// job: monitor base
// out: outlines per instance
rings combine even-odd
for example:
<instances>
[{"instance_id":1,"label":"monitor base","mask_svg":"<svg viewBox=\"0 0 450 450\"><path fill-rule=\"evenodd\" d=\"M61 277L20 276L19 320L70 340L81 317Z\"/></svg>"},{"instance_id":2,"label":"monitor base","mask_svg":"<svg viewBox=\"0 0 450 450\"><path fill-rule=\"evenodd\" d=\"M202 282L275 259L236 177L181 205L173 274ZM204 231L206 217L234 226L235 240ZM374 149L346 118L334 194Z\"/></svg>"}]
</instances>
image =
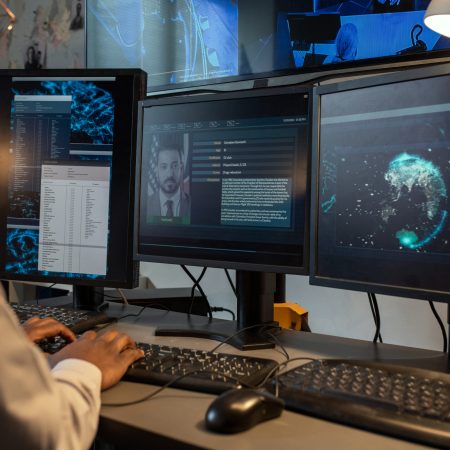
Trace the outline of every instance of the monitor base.
<instances>
[{"instance_id":1,"label":"monitor base","mask_svg":"<svg viewBox=\"0 0 450 450\"><path fill-rule=\"evenodd\" d=\"M270 328L278 328L277 322L271 322L253 326L253 328L239 330L236 322L232 321L220 323L210 323L203 325L192 325L185 328L163 329L156 329L155 334L157 336L189 337L215 340L230 345L242 351L266 349L274 348L275 344L268 339L267 332Z\"/></svg>"}]
</instances>

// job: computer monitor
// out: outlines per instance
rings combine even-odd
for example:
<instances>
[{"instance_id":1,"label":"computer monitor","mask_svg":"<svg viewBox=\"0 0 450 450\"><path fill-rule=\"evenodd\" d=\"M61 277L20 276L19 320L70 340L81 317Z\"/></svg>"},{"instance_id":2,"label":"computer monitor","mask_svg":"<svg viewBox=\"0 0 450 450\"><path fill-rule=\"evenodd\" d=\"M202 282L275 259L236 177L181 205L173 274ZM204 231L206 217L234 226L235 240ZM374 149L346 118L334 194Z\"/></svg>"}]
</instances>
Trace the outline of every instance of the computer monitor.
<instances>
[{"instance_id":1,"label":"computer monitor","mask_svg":"<svg viewBox=\"0 0 450 450\"><path fill-rule=\"evenodd\" d=\"M317 285L422 299L450 302L450 222L449 213L450 163L450 64L436 66L322 86L315 90L313 138L311 249L311 283Z\"/></svg>"},{"instance_id":2,"label":"computer monitor","mask_svg":"<svg viewBox=\"0 0 450 450\"><path fill-rule=\"evenodd\" d=\"M140 103L136 188L135 257L143 261L236 269L240 297L238 305L238 326L242 327L273 320L273 295L267 273L283 273L306 274L308 269L308 198L309 124L310 88L287 87L260 91L184 96L162 99L148 99Z\"/></svg>"},{"instance_id":3,"label":"computer monitor","mask_svg":"<svg viewBox=\"0 0 450 450\"><path fill-rule=\"evenodd\" d=\"M140 70L84 70L0 71L0 146L2 158L0 232L1 250L1 277L5 279L55 283L73 284L77 303L86 307L96 305L104 300L99 289L105 287L134 287L139 268L133 260L132 242L137 111L137 101L145 96L146 74Z\"/></svg>"}]
</instances>

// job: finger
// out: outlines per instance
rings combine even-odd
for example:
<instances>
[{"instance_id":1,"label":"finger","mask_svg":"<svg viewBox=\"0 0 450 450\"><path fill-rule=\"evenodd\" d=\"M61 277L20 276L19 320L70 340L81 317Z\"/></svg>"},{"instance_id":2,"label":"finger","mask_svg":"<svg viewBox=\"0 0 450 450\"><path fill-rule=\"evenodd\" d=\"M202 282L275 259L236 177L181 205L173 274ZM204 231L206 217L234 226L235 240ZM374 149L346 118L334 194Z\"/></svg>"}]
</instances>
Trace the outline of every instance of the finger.
<instances>
[{"instance_id":1,"label":"finger","mask_svg":"<svg viewBox=\"0 0 450 450\"><path fill-rule=\"evenodd\" d=\"M136 344L134 340L129 336L125 334L119 334L112 342L112 343L116 349L120 352L125 351L123 350L130 348L130 349L134 349L136 348Z\"/></svg>"},{"instance_id":2,"label":"finger","mask_svg":"<svg viewBox=\"0 0 450 450\"><path fill-rule=\"evenodd\" d=\"M62 323L58 321L55 318L51 317L47 317L40 320L41 324L42 324L48 325L47 324Z\"/></svg>"},{"instance_id":3,"label":"finger","mask_svg":"<svg viewBox=\"0 0 450 450\"><path fill-rule=\"evenodd\" d=\"M31 324L41 321L41 319L37 317L33 317L29 319L24 323L27 324Z\"/></svg>"},{"instance_id":4,"label":"finger","mask_svg":"<svg viewBox=\"0 0 450 450\"><path fill-rule=\"evenodd\" d=\"M118 331L114 330L110 330L101 335L100 339L106 342L112 342L116 337L120 335L120 334Z\"/></svg>"},{"instance_id":5,"label":"finger","mask_svg":"<svg viewBox=\"0 0 450 450\"><path fill-rule=\"evenodd\" d=\"M80 339L95 340L97 336L97 334L95 331L91 330L90 330L88 331L87 331L81 335Z\"/></svg>"},{"instance_id":6,"label":"finger","mask_svg":"<svg viewBox=\"0 0 450 450\"><path fill-rule=\"evenodd\" d=\"M40 324L36 329L36 333L41 339L46 338L52 338L58 336L60 336L67 340L71 342L75 340L76 338L75 334L66 326L59 322L55 321L51 321L46 324Z\"/></svg>"},{"instance_id":7,"label":"finger","mask_svg":"<svg viewBox=\"0 0 450 450\"><path fill-rule=\"evenodd\" d=\"M132 349L130 348L125 350L120 354L120 358L123 363L128 367L130 365L134 362L142 358L145 354L141 349Z\"/></svg>"},{"instance_id":8,"label":"finger","mask_svg":"<svg viewBox=\"0 0 450 450\"><path fill-rule=\"evenodd\" d=\"M58 323L59 333L59 335L63 337L65 339L70 342L74 342L76 340L76 336L75 333L66 326L62 324Z\"/></svg>"}]
</instances>

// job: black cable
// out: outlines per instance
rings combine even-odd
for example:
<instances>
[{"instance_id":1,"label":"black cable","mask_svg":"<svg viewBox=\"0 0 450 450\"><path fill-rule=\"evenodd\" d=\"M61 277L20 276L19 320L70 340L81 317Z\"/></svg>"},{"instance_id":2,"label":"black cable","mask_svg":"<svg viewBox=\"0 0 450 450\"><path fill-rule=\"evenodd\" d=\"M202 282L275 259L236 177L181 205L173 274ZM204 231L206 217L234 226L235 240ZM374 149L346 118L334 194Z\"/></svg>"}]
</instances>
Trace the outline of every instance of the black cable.
<instances>
[{"instance_id":1,"label":"black cable","mask_svg":"<svg viewBox=\"0 0 450 450\"><path fill-rule=\"evenodd\" d=\"M372 313L373 318L376 329L377 330L378 325L378 321L374 306L372 297L371 293L368 292L367 294L369 299L369 302ZM378 339L377 338L377 331L375 331L375 334L373 338L373 342L376 343Z\"/></svg>"},{"instance_id":2,"label":"black cable","mask_svg":"<svg viewBox=\"0 0 450 450\"><path fill-rule=\"evenodd\" d=\"M238 297L238 295L236 287L233 282L229 273L228 269L224 269L228 280L231 287L236 297L237 299Z\"/></svg>"},{"instance_id":3,"label":"black cable","mask_svg":"<svg viewBox=\"0 0 450 450\"><path fill-rule=\"evenodd\" d=\"M195 290L196 286L198 288L202 296L205 300L207 304L208 310L208 315L211 319L212 317L212 312L210 304L202 288L199 284L205 273L206 273L207 267L204 267L200 276L198 279L195 278L185 265L180 265L183 270L193 282L194 283L193 287L191 291L191 303L190 305L188 314L191 314L191 312L194 300Z\"/></svg>"},{"instance_id":4,"label":"black cable","mask_svg":"<svg viewBox=\"0 0 450 450\"><path fill-rule=\"evenodd\" d=\"M204 276L207 270L207 267L203 267L199 277L196 280L194 284L191 289L191 300L188 312L189 316L192 312L192 308L194 303L195 292L196 286L197 288L198 286L200 291L200 282ZM202 289L200 292L201 292L203 297L206 298L205 294L204 293ZM212 318L212 313L211 316Z\"/></svg>"},{"instance_id":5,"label":"black cable","mask_svg":"<svg viewBox=\"0 0 450 450\"><path fill-rule=\"evenodd\" d=\"M290 363L296 361L304 360L313 361L317 361L318 359L319 358L303 357L295 357L293 358L292 358L277 364L266 376L259 384L258 387L260 387L264 386L273 375L278 371L289 364Z\"/></svg>"},{"instance_id":6,"label":"black cable","mask_svg":"<svg viewBox=\"0 0 450 450\"><path fill-rule=\"evenodd\" d=\"M181 375L165 384L150 394L140 399L128 402L120 403L102 403L102 406L118 407L134 405L149 400L155 396L175 383L188 376L193 375L199 373L209 373L215 375L219 375L237 383L237 385L241 385L245 387L253 389L257 389L257 386L253 386L223 372L208 370L193 370Z\"/></svg>"},{"instance_id":7,"label":"black cable","mask_svg":"<svg viewBox=\"0 0 450 450\"><path fill-rule=\"evenodd\" d=\"M280 348L286 359L286 360L290 360L290 356L286 349L280 341L277 336L269 332L267 332L268 336L270 336L273 340L276 345Z\"/></svg>"},{"instance_id":8,"label":"black cable","mask_svg":"<svg viewBox=\"0 0 450 450\"><path fill-rule=\"evenodd\" d=\"M371 295L372 294L368 292L367 294L369 301L370 306L373 318L376 327L377 323L377 319L376 316L372 299Z\"/></svg>"},{"instance_id":9,"label":"black cable","mask_svg":"<svg viewBox=\"0 0 450 450\"><path fill-rule=\"evenodd\" d=\"M383 342L380 330L381 328L381 319L379 310L378 303L375 293L371 293L375 314L377 318L377 323L376 336L381 344Z\"/></svg>"},{"instance_id":10,"label":"black cable","mask_svg":"<svg viewBox=\"0 0 450 450\"><path fill-rule=\"evenodd\" d=\"M162 309L168 312L171 312L172 310L170 307L165 304L161 303L153 303L141 305L143 304L140 302L133 302L132 305L135 306L142 306L146 307L147 308Z\"/></svg>"},{"instance_id":11,"label":"black cable","mask_svg":"<svg viewBox=\"0 0 450 450\"><path fill-rule=\"evenodd\" d=\"M232 320L235 321L235 313L231 310L226 308L220 307L211 307L212 312L227 312L231 314L232 316Z\"/></svg>"},{"instance_id":12,"label":"black cable","mask_svg":"<svg viewBox=\"0 0 450 450\"><path fill-rule=\"evenodd\" d=\"M380 332L381 322L378 304L376 297L374 293L368 293L370 292L367 293L369 300L369 302L371 309L374 321L376 328L375 334L373 340L374 344L378 341L382 343L383 342L382 337Z\"/></svg>"},{"instance_id":13,"label":"black cable","mask_svg":"<svg viewBox=\"0 0 450 450\"><path fill-rule=\"evenodd\" d=\"M138 313L132 314L134 313L126 314L118 318L117 321L119 321L125 318L130 317L137 317L141 315L142 313L146 308L145 305Z\"/></svg>"},{"instance_id":14,"label":"black cable","mask_svg":"<svg viewBox=\"0 0 450 450\"><path fill-rule=\"evenodd\" d=\"M443 336L443 341L444 343L443 348L443 352L446 353L448 348L448 342L447 333L444 325L439 315L436 310L433 302L432 301L428 301L432 311L436 319L437 320Z\"/></svg>"}]
</instances>

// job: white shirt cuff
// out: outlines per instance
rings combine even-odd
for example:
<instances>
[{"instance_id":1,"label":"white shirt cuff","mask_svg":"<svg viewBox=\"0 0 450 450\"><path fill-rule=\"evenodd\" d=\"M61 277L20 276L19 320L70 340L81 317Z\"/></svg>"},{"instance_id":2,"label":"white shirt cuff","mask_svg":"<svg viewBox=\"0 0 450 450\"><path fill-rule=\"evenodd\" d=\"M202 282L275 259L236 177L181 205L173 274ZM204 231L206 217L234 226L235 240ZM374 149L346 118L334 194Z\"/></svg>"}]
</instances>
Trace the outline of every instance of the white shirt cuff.
<instances>
[{"instance_id":1,"label":"white shirt cuff","mask_svg":"<svg viewBox=\"0 0 450 450\"><path fill-rule=\"evenodd\" d=\"M53 376L57 379L71 379L72 375L76 375L77 378L89 383L89 385L99 391L100 391L102 378L101 371L93 364L87 361L82 360L80 359L71 358L60 361L51 371Z\"/></svg>"}]
</instances>

